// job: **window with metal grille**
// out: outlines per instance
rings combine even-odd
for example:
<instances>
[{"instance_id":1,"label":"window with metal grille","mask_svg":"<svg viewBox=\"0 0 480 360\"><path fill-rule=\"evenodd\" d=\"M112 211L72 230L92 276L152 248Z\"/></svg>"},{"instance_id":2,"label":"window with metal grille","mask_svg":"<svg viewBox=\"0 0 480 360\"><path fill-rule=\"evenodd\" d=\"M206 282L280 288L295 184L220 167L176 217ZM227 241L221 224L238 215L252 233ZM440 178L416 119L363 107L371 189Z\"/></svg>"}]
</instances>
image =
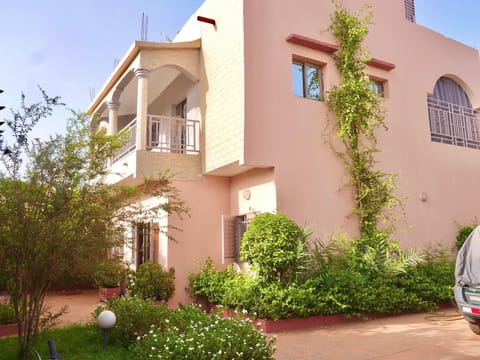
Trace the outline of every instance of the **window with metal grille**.
<instances>
[{"instance_id":1,"label":"window with metal grille","mask_svg":"<svg viewBox=\"0 0 480 360\"><path fill-rule=\"evenodd\" d=\"M243 236L255 214L244 214L246 215L230 216L223 215L222 218L223 236L222 247L222 263L240 262L240 257L241 243Z\"/></svg>"},{"instance_id":2,"label":"window with metal grille","mask_svg":"<svg viewBox=\"0 0 480 360\"><path fill-rule=\"evenodd\" d=\"M427 97L427 102L429 118L429 122L432 141L470 148L480 149L480 129L479 118L473 109L467 94L459 84L452 79L445 77L441 77L436 83L433 94Z\"/></svg>"}]
</instances>

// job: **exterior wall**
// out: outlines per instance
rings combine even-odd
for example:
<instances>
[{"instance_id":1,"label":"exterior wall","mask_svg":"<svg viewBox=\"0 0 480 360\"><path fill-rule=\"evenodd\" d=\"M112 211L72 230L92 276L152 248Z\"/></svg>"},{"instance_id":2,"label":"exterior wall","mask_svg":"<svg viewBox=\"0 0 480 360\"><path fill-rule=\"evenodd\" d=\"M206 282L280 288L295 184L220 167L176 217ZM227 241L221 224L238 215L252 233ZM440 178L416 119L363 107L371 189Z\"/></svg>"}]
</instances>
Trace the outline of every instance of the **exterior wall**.
<instances>
[{"instance_id":1,"label":"exterior wall","mask_svg":"<svg viewBox=\"0 0 480 360\"><path fill-rule=\"evenodd\" d=\"M241 215L249 213L262 212L275 212L277 207L276 194L276 188L274 180L274 169L256 169L240 175L236 176L231 179L230 194L230 198L231 206L230 215Z\"/></svg>"},{"instance_id":2,"label":"exterior wall","mask_svg":"<svg viewBox=\"0 0 480 360\"><path fill-rule=\"evenodd\" d=\"M175 216L169 216L169 224L182 230L171 232L176 241L168 241L168 253L167 266L176 268L176 288L174 297L170 301L171 306L175 306L180 302L185 304L193 302L185 288L188 286L188 272L198 272L198 266L203 264L209 256L219 267L221 263L221 251L222 225L221 218L222 214L228 214L230 210L229 188L230 182L229 178L203 176L200 181L174 181L174 185L181 191L181 196L190 208L190 216L185 216L182 220Z\"/></svg>"},{"instance_id":3,"label":"exterior wall","mask_svg":"<svg viewBox=\"0 0 480 360\"><path fill-rule=\"evenodd\" d=\"M261 164L275 167L275 181L277 194L278 210L292 217L300 224L308 224L321 238L341 228L355 234L356 220L348 216L352 207L351 191L342 186L349 179L344 171L342 162L333 152L328 141L332 134L331 122L335 119L323 102L294 97L292 87L292 56L297 56L323 65L323 85L326 90L339 83L339 75L331 55L287 42L287 36L293 33L331 43L337 42L327 30L334 7L327 1L305 0L301 3L284 0L244 0L245 72L245 163L249 165ZM426 98L433 90L436 80L443 75L454 76L464 84L474 107L480 106L477 98L480 93L480 69L477 51L406 20L403 0L392 1L374 0L343 0L345 6L355 11L367 3L372 4L375 25L371 26L366 43L373 57L396 64L395 70L389 71L368 67L368 74L388 81L385 103L388 132L379 131L380 165L384 170L398 174L399 194L405 198L406 223L400 220L398 236L404 246L419 246L438 241L453 243L457 229L456 222L463 223L480 216L479 199L476 182L480 175L480 151L431 142ZM421 192L429 194L425 203L418 199Z\"/></svg>"},{"instance_id":4,"label":"exterior wall","mask_svg":"<svg viewBox=\"0 0 480 360\"><path fill-rule=\"evenodd\" d=\"M208 119L203 126L205 147L202 151L204 158L204 170L208 172L234 162L243 162L244 90L244 73L243 2L238 0L209 0L204 3L197 14L216 19L217 26L201 23L202 44L201 57L202 67L201 71L202 119Z\"/></svg>"}]
</instances>

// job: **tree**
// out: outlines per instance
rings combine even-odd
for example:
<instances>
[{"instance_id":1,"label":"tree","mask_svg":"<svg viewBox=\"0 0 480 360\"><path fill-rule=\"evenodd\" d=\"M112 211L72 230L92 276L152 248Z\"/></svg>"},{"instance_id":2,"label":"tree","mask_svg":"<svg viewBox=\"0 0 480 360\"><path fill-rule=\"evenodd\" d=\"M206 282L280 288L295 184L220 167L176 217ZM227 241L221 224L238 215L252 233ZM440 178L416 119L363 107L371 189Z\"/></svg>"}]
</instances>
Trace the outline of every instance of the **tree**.
<instances>
[{"instance_id":1,"label":"tree","mask_svg":"<svg viewBox=\"0 0 480 360\"><path fill-rule=\"evenodd\" d=\"M0 152L3 152L3 135L4 131L1 127L5 124L5 121L0 119ZM0 111L4 109L5 107L4 105L0 105ZM0 90L0 94L4 92L1 88Z\"/></svg>"},{"instance_id":2,"label":"tree","mask_svg":"<svg viewBox=\"0 0 480 360\"><path fill-rule=\"evenodd\" d=\"M126 206L126 199L136 196L155 195L168 198L168 203L162 202L151 212L183 214L187 209L167 178L161 176L159 181L148 180L140 188L123 188L107 184L104 179L107 174L106 161L122 144L121 138L92 133L90 117L83 114L76 114L69 120L66 135L55 135L44 141L38 140L28 143L28 133L39 120L51 114L53 106L59 104L58 98L50 98L44 93L44 103L33 106L25 106L22 94L22 109L9 124L15 140L11 153L3 156L4 163L7 167L8 176L0 179L0 266L9 276L8 288L15 310L19 331L20 359L28 359L32 352L38 332L41 327L45 296L51 284L66 271L95 263L105 257L110 248L122 245L122 224L130 219L136 209ZM26 164L24 173L20 166L25 158Z\"/></svg>"}]
</instances>

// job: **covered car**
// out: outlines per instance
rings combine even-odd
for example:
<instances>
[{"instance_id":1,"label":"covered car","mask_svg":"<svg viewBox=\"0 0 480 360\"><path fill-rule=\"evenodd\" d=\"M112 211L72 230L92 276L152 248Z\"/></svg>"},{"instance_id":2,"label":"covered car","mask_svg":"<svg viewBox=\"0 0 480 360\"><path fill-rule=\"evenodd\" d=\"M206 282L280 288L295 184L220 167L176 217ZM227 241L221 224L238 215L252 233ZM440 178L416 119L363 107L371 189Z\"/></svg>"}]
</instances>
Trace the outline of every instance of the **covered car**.
<instances>
[{"instance_id":1,"label":"covered car","mask_svg":"<svg viewBox=\"0 0 480 360\"><path fill-rule=\"evenodd\" d=\"M454 294L457 305L464 317L469 323L471 329L475 334L480 335L480 226L477 226L468 237L459 251L456 258Z\"/></svg>"}]
</instances>

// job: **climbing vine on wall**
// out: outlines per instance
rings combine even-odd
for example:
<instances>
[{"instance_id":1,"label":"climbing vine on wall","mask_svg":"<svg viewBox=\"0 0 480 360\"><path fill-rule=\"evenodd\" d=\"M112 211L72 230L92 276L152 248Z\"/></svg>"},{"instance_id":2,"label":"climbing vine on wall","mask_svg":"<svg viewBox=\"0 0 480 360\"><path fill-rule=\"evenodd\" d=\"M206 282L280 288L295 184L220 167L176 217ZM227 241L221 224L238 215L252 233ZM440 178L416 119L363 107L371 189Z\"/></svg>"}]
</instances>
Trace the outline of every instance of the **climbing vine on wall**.
<instances>
[{"instance_id":1,"label":"climbing vine on wall","mask_svg":"<svg viewBox=\"0 0 480 360\"><path fill-rule=\"evenodd\" d=\"M336 152L343 160L346 169L350 176L348 185L354 189L354 212L359 218L361 238L366 241L377 241L379 236L385 238L394 230L392 211L399 204L399 200L394 193L396 187L394 175L383 172L376 167L377 163L375 156L379 151L377 144L377 130L385 126L384 112L382 108L382 99L370 87L370 81L365 72L366 63L369 59L367 50L363 47L363 42L368 32L368 27L371 22L371 11L352 14L334 1L335 9L330 29L338 41L339 49L336 54L336 63L341 76L341 82L339 86L335 86L327 93L326 102L335 114L337 119L336 126L337 133L343 144L343 149Z\"/></svg>"}]
</instances>

